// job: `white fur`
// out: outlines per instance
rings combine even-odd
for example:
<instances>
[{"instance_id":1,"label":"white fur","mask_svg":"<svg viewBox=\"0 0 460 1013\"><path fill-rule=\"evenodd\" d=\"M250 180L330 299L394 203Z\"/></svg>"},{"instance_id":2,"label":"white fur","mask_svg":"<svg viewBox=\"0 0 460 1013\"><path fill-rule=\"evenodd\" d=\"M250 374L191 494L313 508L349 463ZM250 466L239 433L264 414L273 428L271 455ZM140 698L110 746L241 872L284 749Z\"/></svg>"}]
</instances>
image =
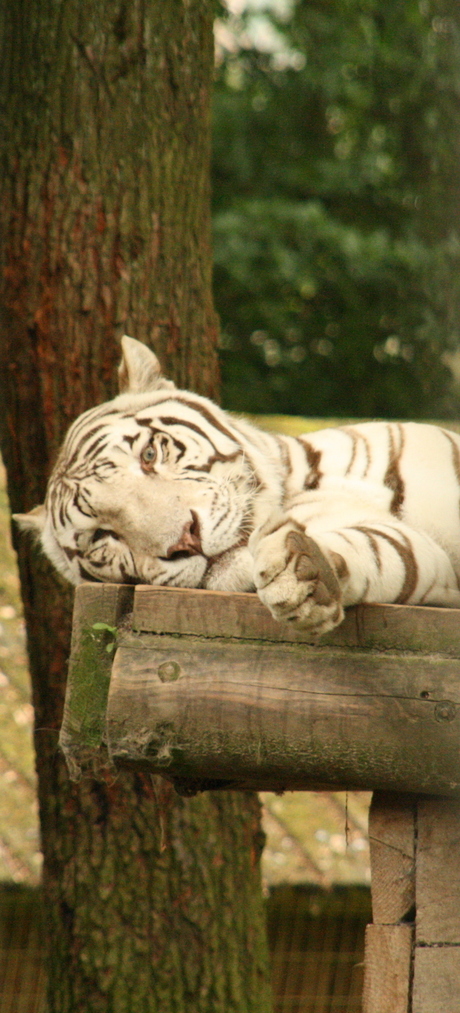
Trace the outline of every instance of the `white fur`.
<instances>
[{"instance_id":1,"label":"white fur","mask_svg":"<svg viewBox=\"0 0 460 1013\"><path fill-rule=\"evenodd\" d=\"M161 376L159 362L147 347L125 336L120 369L121 394L113 401L83 414L71 427L51 478L44 507L17 518L22 527L36 531L46 554L67 579L131 580L181 586L201 586L230 591L255 590L276 618L292 621L310 629L313 638L342 621L343 607L362 601L423 603L459 606L460 542L459 496L460 440L457 435L428 425L375 423L323 430L297 439L266 434L243 420L234 420L204 398L179 390ZM149 465L146 447L156 460Z\"/></svg>"}]
</instances>

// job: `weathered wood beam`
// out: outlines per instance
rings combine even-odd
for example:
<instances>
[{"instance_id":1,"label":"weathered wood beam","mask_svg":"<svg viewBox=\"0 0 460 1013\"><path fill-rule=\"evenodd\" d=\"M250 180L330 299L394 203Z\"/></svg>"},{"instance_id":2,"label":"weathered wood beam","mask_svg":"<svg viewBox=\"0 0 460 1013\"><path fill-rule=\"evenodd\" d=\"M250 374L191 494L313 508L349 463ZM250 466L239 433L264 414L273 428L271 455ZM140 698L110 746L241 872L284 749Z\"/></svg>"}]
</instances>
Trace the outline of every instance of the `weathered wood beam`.
<instances>
[{"instance_id":1,"label":"weathered wood beam","mask_svg":"<svg viewBox=\"0 0 460 1013\"><path fill-rule=\"evenodd\" d=\"M219 780L238 787L272 790L327 787L374 788L447 794L460 791L460 683L458 662L448 658L354 652L289 644L265 644L167 637L124 636L114 658L107 709L107 743L114 762L165 773L168 777L202 782Z\"/></svg>"},{"instance_id":2,"label":"weathered wood beam","mask_svg":"<svg viewBox=\"0 0 460 1013\"><path fill-rule=\"evenodd\" d=\"M344 787L451 795L460 794L460 662L453 655L460 647L458 615L446 610L370 606L351 610L343 627L320 646L308 646L305 635L273 621L255 595L225 595L213 592L136 587L132 618L120 629L108 692L85 693L85 721L81 721L81 684L95 685L86 675L77 643L73 651L67 704L61 744L77 765L79 752L86 762L100 737L114 764L162 774L191 790L215 786L271 790ZM85 613L83 644L96 635L93 624L102 621L96 595L108 591L91 586L92 605ZM84 585L77 593L77 611L87 594Z\"/></svg>"}]
</instances>

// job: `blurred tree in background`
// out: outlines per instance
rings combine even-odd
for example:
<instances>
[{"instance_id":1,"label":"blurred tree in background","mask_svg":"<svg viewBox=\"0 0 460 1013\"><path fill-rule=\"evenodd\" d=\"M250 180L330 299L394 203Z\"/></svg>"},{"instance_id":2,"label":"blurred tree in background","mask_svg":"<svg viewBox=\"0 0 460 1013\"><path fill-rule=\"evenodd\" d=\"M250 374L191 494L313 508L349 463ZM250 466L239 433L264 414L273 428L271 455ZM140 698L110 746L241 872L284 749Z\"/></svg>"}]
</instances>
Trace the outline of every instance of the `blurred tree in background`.
<instances>
[{"instance_id":1,"label":"blurred tree in background","mask_svg":"<svg viewBox=\"0 0 460 1013\"><path fill-rule=\"evenodd\" d=\"M460 414L460 393L448 364L459 342L460 320L460 11L455 0L311 0L259 0L230 0L230 10L217 22L218 72L214 112L214 205L215 295L223 332L222 357L225 405L236 410L334 416L454 417Z\"/></svg>"}]
</instances>

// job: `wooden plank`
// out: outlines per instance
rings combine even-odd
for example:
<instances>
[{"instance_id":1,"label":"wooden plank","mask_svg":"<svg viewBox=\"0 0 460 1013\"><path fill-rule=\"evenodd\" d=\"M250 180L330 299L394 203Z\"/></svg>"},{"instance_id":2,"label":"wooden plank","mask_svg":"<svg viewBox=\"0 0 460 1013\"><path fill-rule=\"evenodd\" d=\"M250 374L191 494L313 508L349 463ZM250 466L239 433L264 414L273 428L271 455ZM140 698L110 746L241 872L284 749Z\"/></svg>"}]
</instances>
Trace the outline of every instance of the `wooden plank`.
<instances>
[{"instance_id":1,"label":"wooden plank","mask_svg":"<svg viewBox=\"0 0 460 1013\"><path fill-rule=\"evenodd\" d=\"M446 658L396 655L284 645L161 636L140 635L122 638L113 666L107 716L109 747L117 762L167 773L169 777L230 782L233 786L264 789L345 787L453 794L460 791L458 744L460 737L460 708L450 698L460 701L459 662ZM426 686L436 686L443 707L443 694L447 694L449 720L438 721L439 700L426 696Z\"/></svg>"},{"instance_id":2,"label":"wooden plank","mask_svg":"<svg viewBox=\"0 0 460 1013\"><path fill-rule=\"evenodd\" d=\"M414 921L415 915L415 832L416 799L410 795L380 791L373 794L369 815L369 837L371 864L371 885L373 921L379 924L391 924L399 922L404 919Z\"/></svg>"},{"instance_id":3,"label":"wooden plank","mask_svg":"<svg viewBox=\"0 0 460 1013\"><path fill-rule=\"evenodd\" d=\"M110 628L114 629L132 607L133 589L130 585L100 584L85 584L76 587L74 603L71 650L63 720L60 733L59 744L65 755L70 774L76 780L81 774L81 768L89 764L93 768L106 761L104 738L106 709L113 654L107 650L113 637L110 633ZM106 625L107 629L94 629L94 624Z\"/></svg>"},{"instance_id":4,"label":"wooden plank","mask_svg":"<svg viewBox=\"0 0 460 1013\"><path fill-rule=\"evenodd\" d=\"M415 947L412 1013L460 1013L460 947L455 946L435 947Z\"/></svg>"},{"instance_id":5,"label":"wooden plank","mask_svg":"<svg viewBox=\"0 0 460 1013\"><path fill-rule=\"evenodd\" d=\"M308 635L303 631L296 631L289 622L277 623L255 593L228 594L224 592L138 585L135 590L133 616L133 629L161 633L174 633L198 635L208 637L223 637L249 639L261 639L267 642L308 642ZM347 643L356 644L356 620L352 615L344 628L343 635Z\"/></svg>"},{"instance_id":6,"label":"wooden plank","mask_svg":"<svg viewBox=\"0 0 460 1013\"><path fill-rule=\"evenodd\" d=\"M370 925L366 927L365 946L365 963L363 997L363 1013L409 1013L411 965L411 958L413 938L413 928L409 925ZM448 1013L447 1007L443 1013Z\"/></svg>"},{"instance_id":7,"label":"wooden plank","mask_svg":"<svg viewBox=\"0 0 460 1013\"><path fill-rule=\"evenodd\" d=\"M347 611L355 614L357 630L357 646L388 650L400 649L428 653L437 653L460 658L460 610L454 609L423 606L409 606L372 604L358 606ZM339 635L341 627L330 636Z\"/></svg>"},{"instance_id":8,"label":"wooden plank","mask_svg":"<svg viewBox=\"0 0 460 1013\"><path fill-rule=\"evenodd\" d=\"M418 801L417 811L416 893L417 907L416 935L418 944L457 944L460 948L460 801L446 799L427 799ZM460 994L460 978L458 984Z\"/></svg>"},{"instance_id":9,"label":"wooden plank","mask_svg":"<svg viewBox=\"0 0 460 1013\"><path fill-rule=\"evenodd\" d=\"M138 585L134 591L133 629L162 633L175 633L248 639L258 639L275 642L309 643L309 635L305 631L293 629L290 623L279 623L273 619L256 594L228 594L223 592ZM413 606L379 605L367 605L348 609L344 623L320 641L324 645L412 650L441 653L460 657L460 610Z\"/></svg>"}]
</instances>

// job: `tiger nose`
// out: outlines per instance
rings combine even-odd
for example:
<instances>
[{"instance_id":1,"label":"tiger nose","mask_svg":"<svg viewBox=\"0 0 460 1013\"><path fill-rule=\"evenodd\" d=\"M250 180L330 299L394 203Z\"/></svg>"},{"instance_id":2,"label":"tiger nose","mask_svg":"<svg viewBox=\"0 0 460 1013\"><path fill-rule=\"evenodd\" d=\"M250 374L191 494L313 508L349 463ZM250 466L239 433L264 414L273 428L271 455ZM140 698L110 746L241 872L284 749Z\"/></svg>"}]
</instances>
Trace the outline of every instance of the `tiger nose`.
<instances>
[{"instance_id":1,"label":"tiger nose","mask_svg":"<svg viewBox=\"0 0 460 1013\"><path fill-rule=\"evenodd\" d=\"M166 556L169 559L173 558L176 554L180 553L188 555L202 554L202 547L200 533L200 527L198 518L195 512L191 510L191 519L185 524L180 537L178 541L168 549Z\"/></svg>"}]
</instances>

